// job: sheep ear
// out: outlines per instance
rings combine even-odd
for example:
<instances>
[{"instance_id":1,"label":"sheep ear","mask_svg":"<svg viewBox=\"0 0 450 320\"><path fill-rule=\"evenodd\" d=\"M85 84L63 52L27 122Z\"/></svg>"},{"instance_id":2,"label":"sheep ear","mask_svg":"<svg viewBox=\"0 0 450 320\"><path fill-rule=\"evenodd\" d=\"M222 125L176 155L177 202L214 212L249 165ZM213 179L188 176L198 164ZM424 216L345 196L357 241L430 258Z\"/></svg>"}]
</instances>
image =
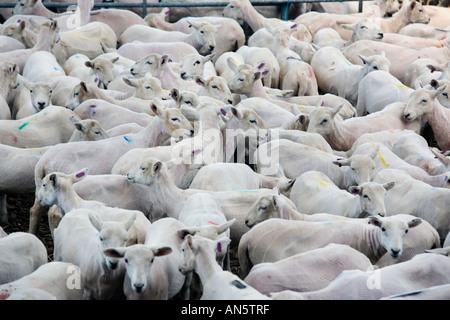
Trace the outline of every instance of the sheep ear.
<instances>
[{"instance_id":1,"label":"sheep ear","mask_svg":"<svg viewBox=\"0 0 450 320\"><path fill-rule=\"evenodd\" d=\"M83 169L79 171L72 174L72 180L74 183L79 181L83 179L87 176L88 170L88 168L83 168Z\"/></svg>"},{"instance_id":2,"label":"sheep ear","mask_svg":"<svg viewBox=\"0 0 450 320\"><path fill-rule=\"evenodd\" d=\"M153 101L150 106L152 112L162 119L165 118L165 114L164 109L163 107L159 106Z\"/></svg>"},{"instance_id":3,"label":"sheep ear","mask_svg":"<svg viewBox=\"0 0 450 320\"><path fill-rule=\"evenodd\" d=\"M389 190L393 188L395 186L395 182L393 181L388 183L383 184L383 187L386 189L384 190Z\"/></svg>"},{"instance_id":4,"label":"sheep ear","mask_svg":"<svg viewBox=\"0 0 450 320\"><path fill-rule=\"evenodd\" d=\"M123 258L125 255L127 249L126 247L122 247L120 248L112 248L106 249L103 251L106 257L107 256L113 258Z\"/></svg>"},{"instance_id":5,"label":"sheep ear","mask_svg":"<svg viewBox=\"0 0 450 320\"><path fill-rule=\"evenodd\" d=\"M291 189L295 183L296 179L293 179L288 182L283 184L282 188L282 192L285 193L291 190Z\"/></svg>"},{"instance_id":6,"label":"sheep ear","mask_svg":"<svg viewBox=\"0 0 450 320\"><path fill-rule=\"evenodd\" d=\"M332 115L333 117L337 115L341 110L344 106L344 104L340 104L339 106L333 109Z\"/></svg>"},{"instance_id":7,"label":"sheep ear","mask_svg":"<svg viewBox=\"0 0 450 320\"><path fill-rule=\"evenodd\" d=\"M93 65L92 61L85 61L85 63L84 63L86 67L90 68L94 68L94 63Z\"/></svg>"},{"instance_id":8,"label":"sheep ear","mask_svg":"<svg viewBox=\"0 0 450 320\"><path fill-rule=\"evenodd\" d=\"M195 233L195 231L191 228L183 228L178 230L177 229L177 234L181 240L183 240L185 239L187 235L194 235Z\"/></svg>"},{"instance_id":9,"label":"sheep ear","mask_svg":"<svg viewBox=\"0 0 450 320\"><path fill-rule=\"evenodd\" d=\"M123 81L128 85L132 87L136 87L138 86L137 82L133 79L126 78L122 78Z\"/></svg>"},{"instance_id":10,"label":"sheep ear","mask_svg":"<svg viewBox=\"0 0 450 320\"><path fill-rule=\"evenodd\" d=\"M163 247L156 248L152 248L154 255L154 256L158 256L158 257L167 255L171 253L172 253L172 248L167 246L161 246Z\"/></svg>"},{"instance_id":11,"label":"sheep ear","mask_svg":"<svg viewBox=\"0 0 450 320\"><path fill-rule=\"evenodd\" d=\"M57 174L53 173L51 175L50 173L49 179L53 187L56 187L58 182Z\"/></svg>"},{"instance_id":12,"label":"sheep ear","mask_svg":"<svg viewBox=\"0 0 450 320\"><path fill-rule=\"evenodd\" d=\"M339 167L346 166L350 166L350 160L346 159L338 159L332 162L332 163L339 166Z\"/></svg>"},{"instance_id":13,"label":"sheep ear","mask_svg":"<svg viewBox=\"0 0 450 320\"><path fill-rule=\"evenodd\" d=\"M233 106L231 108L231 112L233 115L234 116L239 119L241 119L243 116L242 111L237 108Z\"/></svg>"},{"instance_id":14,"label":"sheep ear","mask_svg":"<svg viewBox=\"0 0 450 320\"><path fill-rule=\"evenodd\" d=\"M231 57L228 57L227 60L228 67L235 73L237 72L237 65L238 65L236 61Z\"/></svg>"},{"instance_id":15,"label":"sheep ear","mask_svg":"<svg viewBox=\"0 0 450 320\"><path fill-rule=\"evenodd\" d=\"M102 227L102 223L93 213L89 213L88 216L91 223L97 231L101 231Z\"/></svg>"},{"instance_id":16,"label":"sheep ear","mask_svg":"<svg viewBox=\"0 0 450 320\"><path fill-rule=\"evenodd\" d=\"M180 94L179 90L177 88L173 88L170 92L170 95L173 100L178 102L179 99L181 95Z\"/></svg>"},{"instance_id":17,"label":"sheep ear","mask_svg":"<svg viewBox=\"0 0 450 320\"><path fill-rule=\"evenodd\" d=\"M226 231L237 221L236 218L234 218L217 227L217 234L220 234Z\"/></svg>"},{"instance_id":18,"label":"sheep ear","mask_svg":"<svg viewBox=\"0 0 450 320\"><path fill-rule=\"evenodd\" d=\"M136 219L137 215L137 213L136 212L132 212L131 216L130 217L124 224L125 230L128 231L133 225Z\"/></svg>"},{"instance_id":19,"label":"sheep ear","mask_svg":"<svg viewBox=\"0 0 450 320\"><path fill-rule=\"evenodd\" d=\"M352 187L348 187L350 188L348 189L351 194L361 194L362 190L363 189L359 186L350 186Z\"/></svg>"},{"instance_id":20,"label":"sheep ear","mask_svg":"<svg viewBox=\"0 0 450 320\"><path fill-rule=\"evenodd\" d=\"M77 122L75 123L74 124L74 125L76 129L77 130L83 132L84 126L81 124L83 123Z\"/></svg>"},{"instance_id":21,"label":"sheep ear","mask_svg":"<svg viewBox=\"0 0 450 320\"><path fill-rule=\"evenodd\" d=\"M381 227L382 223L382 219L381 221L380 217L376 216L371 216L367 219L369 219L369 224L372 224L378 227Z\"/></svg>"},{"instance_id":22,"label":"sheep ear","mask_svg":"<svg viewBox=\"0 0 450 320\"><path fill-rule=\"evenodd\" d=\"M422 219L418 218L414 218L416 219L413 219L410 221L408 223L409 228L413 228L417 226L422 223Z\"/></svg>"},{"instance_id":23,"label":"sheep ear","mask_svg":"<svg viewBox=\"0 0 450 320\"><path fill-rule=\"evenodd\" d=\"M155 174L160 172L163 165L164 164L160 161L158 161L154 163L152 169L153 169L153 173Z\"/></svg>"},{"instance_id":24,"label":"sheep ear","mask_svg":"<svg viewBox=\"0 0 450 320\"><path fill-rule=\"evenodd\" d=\"M433 98L435 98L439 95L444 91L447 89L447 84L444 85L436 89L436 91L432 93Z\"/></svg>"},{"instance_id":25,"label":"sheep ear","mask_svg":"<svg viewBox=\"0 0 450 320\"><path fill-rule=\"evenodd\" d=\"M349 30L354 30L356 25L356 23L354 24L343 24L339 25L344 29Z\"/></svg>"},{"instance_id":26,"label":"sheep ear","mask_svg":"<svg viewBox=\"0 0 450 320\"><path fill-rule=\"evenodd\" d=\"M198 75L196 77L195 75L195 79L194 77L196 83L201 86L206 86L206 82L204 78Z\"/></svg>"}]
</instances>

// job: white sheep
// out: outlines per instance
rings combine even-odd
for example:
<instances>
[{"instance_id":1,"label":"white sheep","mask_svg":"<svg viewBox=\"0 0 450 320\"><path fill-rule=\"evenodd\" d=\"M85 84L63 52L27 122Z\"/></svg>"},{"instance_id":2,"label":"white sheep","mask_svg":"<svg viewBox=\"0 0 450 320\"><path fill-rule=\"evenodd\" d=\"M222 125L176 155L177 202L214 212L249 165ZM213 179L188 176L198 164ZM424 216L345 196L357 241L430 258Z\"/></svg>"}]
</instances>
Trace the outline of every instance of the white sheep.
<instances>
[{"instance_id":1,"label":"white sheep","mask_svg":"<svg viewBox=\"0 0 450 320\"><path fill-rule=\"evenodd\" d=\"M0 278L0 284L8 283L19 279L35 271L39 267L47 262L47 250L42 241L35 236L28 233L20 232L14 232L4 237L0 238L0 246L2 254L0 260L0 267L2 271Z\"/></svg>"},{"instance_id":2,"label":"white sheep","mask_svg":"<svg viewBox=\"0 0 450 320\"><path fill-rule=\"evenodd\" d=\"M381 184L374 182L365 182L355 186L351 186L348 191L340 189L324 174L321 172L311 170L297 177L291 189L290 198L294 203L299 211L305 214L320 213L328 213L353 218L361 218L367 215L372 216L386 216L385 199L387 191L394 187L395 182L389 182Z\"/></svg>"},{"instance_id":3,"label":"white sheep","mask_svg":"<svg viewBox=\"0 0 450 320\"><path fill-rule=\"evenodd\" d=\"M198 236L187 235L181 247L182 255L182 260L179 268L181 273L185 274L194 271L199 275L203 290L201 300L225 300L234 299L243 300L247 299L260 300L270 299L241 280L238 276L228 271L222 269L216 261L216 254L229 244L230 239L224 238L213 240Z\"/></svg>"},{"instance_id":4,"label":"white sheep","mask_svg":"<svg viewBox=\"0 0 450 320\"><path fill-rule=\"evenodd\" d=\"M108 214L98 213L90 209L74 209L67 213L60 222L57 228L54 229L54 257L55 261L59 261L72 263L80 267L80 274L84 282L83 299L106 299L119 298L123 296L122 286L122 282L125 270L123 263L118 258L114 258L104 255L104 250L111 247L125 247L128 237L127 232L134 223L136 216L133 215L124 221L112 221L108 218Z\"/></svg>"},{"instance_id":5,"label":"white sheep","mask_svg":"<svg viewBox=\"0 0 450 320\"><path fill-rule=\"evenodd\" d=\"M41 111L48 106L52 105L52 92L55 86L47 82L29 82L26 78L22 78L19 80L22 85L15 97L13 107L12 114L12 118L16 120L22 119L37 113Z\"/></svg>"},{"instance_id":6,"label":"white sheep","mask_svg":"<svg viewBox=\"0 0 450 320\"><path fill-rule=\"evenodd\" d=\"M15 293L22 294L20 293L33 291L37 289L40 290L39 298L63 300L81 300L83 297L84 284L81 276L79 267L77 265L70 263L56 261L52 261L42 265L32 273L12 282L0 285L0 296L5 297L15 296Z\"/></svg>"},{"instance_id":7,"label":"white sheep","mask_svg":"<svg viewBox=\"0 0 450 320\"><path fill-rule=\"evenodd\" d=\"M123 284L123 292L128 300L165 300L173 298L178 295L183 287L185 276L178 271L178 266L181 260L181 246L182 240L177 231L185 226L183 223L176 219L170 218L163 218L156 221L149 226L146 240L144 244L138 244L128 247L111 247L104 251L105 255L117 259L124 258L126 270L126 275Z\"/></svg>"}]
</instances>

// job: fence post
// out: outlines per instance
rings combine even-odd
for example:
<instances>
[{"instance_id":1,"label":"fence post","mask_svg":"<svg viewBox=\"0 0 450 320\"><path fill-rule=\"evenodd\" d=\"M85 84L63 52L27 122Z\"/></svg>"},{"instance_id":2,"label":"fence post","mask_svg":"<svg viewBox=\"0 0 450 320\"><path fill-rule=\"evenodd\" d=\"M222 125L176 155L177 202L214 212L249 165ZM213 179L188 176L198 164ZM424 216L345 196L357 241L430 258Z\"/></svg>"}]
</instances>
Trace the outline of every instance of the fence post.
<instances>
[{"instance_id":1,"label":"fence post","mask_svg":"<svg viewBox=\"0 0 450 320\"><path fill-rule=\"evenodd\" d=\"M143 7L142 14L142 18L146 18L145 17L147 14L147 0L143 0Z\"/></svg>"}]
</instances>

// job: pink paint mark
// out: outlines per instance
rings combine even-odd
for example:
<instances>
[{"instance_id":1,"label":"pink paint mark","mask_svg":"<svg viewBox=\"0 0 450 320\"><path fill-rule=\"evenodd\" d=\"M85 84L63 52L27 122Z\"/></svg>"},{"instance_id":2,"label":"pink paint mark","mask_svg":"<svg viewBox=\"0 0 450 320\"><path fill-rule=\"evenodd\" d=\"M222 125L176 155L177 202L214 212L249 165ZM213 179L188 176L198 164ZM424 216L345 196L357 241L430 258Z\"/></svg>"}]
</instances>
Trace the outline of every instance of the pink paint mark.
<instances>
[{"instance_id":1,"label":"pink paint mark","mask_svg":"<svg viewBox=\"0 0 450 320\"><path fill-rule=\"evenodd\" d=\"M91 105L88 107L92 108L96 108L96 105Z\"/></svg>"},{"instance_id":2,"label":"pink paint mark","mask_svg":"<svg viewBox=\"0 0 450 320\"><path fill-rule=\"evenodd\" d=\"M206 221L209 223L215 225L219 225L217 223L210 221Z\"/></svg>"},{"instance_id":3,"label":"pink paint mark","mask_svg":"<svg viewBox=\"0 0 450 320\"><path fill-rule=\"evenodd\" d=\"M170 13L170 10L167 10L167 12L166 10L164 14L167 15Z\"/></svg>"},{"instance_id":4,"label":"pink paint mark","mask_svg":"<svg viewBox=\"0 0 450 320\"><path fill-rule=\"evenodd\" d=\"M308 68L308 77L310 78L314 78L315 77L314 72L312 68Z\"/></svg>"},{"instance_id":5,"label":"pink paint mark","mask_svg":"<svg viewBox=\"0 0 450 320\"><path fill-rule=\"evenodd\" d=\"M13 143L17 143L18 140L16 136L13 136L12 141L13 139Z\"/></svg>"},{"instance_id":6,"label":"pink paint mark","mask_svg":"<svg viewBox=\"0 0 450 320\"><path fill-rule=\"evenodd\" d=\"M10 295L9 293L0 293L0 300L6 300Z\"/></svg>"}]
</instances>

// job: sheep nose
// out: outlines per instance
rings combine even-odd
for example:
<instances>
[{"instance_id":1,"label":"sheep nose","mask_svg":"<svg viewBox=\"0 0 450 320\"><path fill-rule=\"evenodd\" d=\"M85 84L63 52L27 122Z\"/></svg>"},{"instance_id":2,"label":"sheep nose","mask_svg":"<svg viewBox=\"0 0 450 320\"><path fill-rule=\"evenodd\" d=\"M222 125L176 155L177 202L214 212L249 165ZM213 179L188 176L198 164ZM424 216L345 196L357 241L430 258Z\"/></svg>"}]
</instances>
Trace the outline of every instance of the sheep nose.
<instances>
[{"instance_id":1,"label":"sheep nose","mask_svg":"<svg viewBox=\"0 0 450 320\"><path fill-rule=\"evenodd\" d=\"M112 271L113 270L117 269L118 265L118 262L111 262L109 263L109 267Z\"/></svg>"},{"instance_id":2,"label":"sheep nose","mask_svg":"<svg viewBox=\"0 0 450 320\"><path fill-rule=\"evenodd\" d=\"M190 130L190 135L193 136L194 134L194 130Z\"/></svg>"},{"instance_id":3,"label":"sheep nose","mask_svg":"<svg viewBox=\"0 0 450 320\"><path fill-rule=\"evenodd\" d=\"M44 102L38 102L38 105L40 109L43 109L44 108L46 103Z\"/></svg>"},{"instance_id":4,"label":"sheep nose","mask_svg":"<svg viewBox=\"0 0 450 320\"><path fill-rule=\"evenodd\" d=\"M384 36L384 34L382 33L380 33L378 34L380 39L382 39Z\"/></svg>"},{"instance_id":5,"label":"sheep nose","mask_svg":"<svg viewBox=\"0 0 450 320\"><path fill-rule=\"evenodd\" d=\"M138 293L142 292L144 285L145 284L140 284L141 283L137 284L134 284L135 291Z\"/></svg>"},{"instance_id":6,"label":"sheep nose","mask_svg":"<svg viewBox=\"0 0 450 320\"><path fill-rule=\"evenodd\" d=\"M232 104L233 101L229 99L227 100L229 104Z\"/></svg>"},{"instance_id":7,"label":"sheep nose","mask_svg":"<svg viewBox=\"0 0 450 320\"><path fill-rule=\"evenodd\" d=\"M393 257L397 257L399 254L400 253L400 249L391 249L391 256Z\"/></svg>"},{"instance_id":8,"label":"sheep nose","mask_svg":"<svg viewBox=\"0 0 450 320\"><path fill-rule=\"evenodd\" d=\"M406 119L408 119L410 116L409 112L408 114L405 114L404 117Z\"/></svg>"},{"instance_id":9,"label":"sheep nose","mask_svg":"<svg viewBox=\"0 0 450 320\"><path fill-rule=\"evenodd\" d=\"M215 46L209 46L210 51L213 51L215 48Z\"/></svg>"}]
</instances>

